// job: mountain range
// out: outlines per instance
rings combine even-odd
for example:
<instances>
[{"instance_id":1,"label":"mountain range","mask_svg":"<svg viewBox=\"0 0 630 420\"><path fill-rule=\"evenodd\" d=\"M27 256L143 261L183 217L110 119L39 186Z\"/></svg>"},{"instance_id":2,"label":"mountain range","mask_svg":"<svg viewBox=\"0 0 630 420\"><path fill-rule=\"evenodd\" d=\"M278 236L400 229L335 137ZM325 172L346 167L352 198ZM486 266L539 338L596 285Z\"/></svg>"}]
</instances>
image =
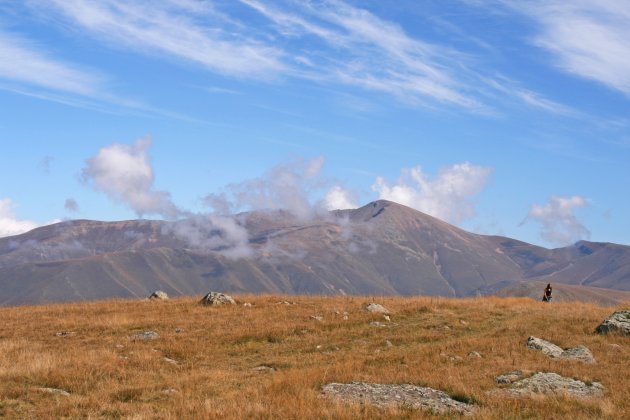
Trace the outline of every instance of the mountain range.
<instances>
[{"instance_id":1,"label":"mountain range","mask_svg":"<svg viewBox=\"0 0 630 420\"><path fill-rule=\"evenodd\" d=\"M24 234L0 239L0 305L12 305L147 296L157 288L171 295L193 295L215 290L235 293L313 294L428 295L458 297L498 294L524 282L566 284L574 291L583 286L630 292L630 246L582 241L564 248L548 249L505 237L471 233L400 204L379 200L354 210L339 210L302 219L282 210L250 212L231 216L204 215L176 221L138 220L112 222L73 220L38 228Z\"/></svg>"}]
</instances>

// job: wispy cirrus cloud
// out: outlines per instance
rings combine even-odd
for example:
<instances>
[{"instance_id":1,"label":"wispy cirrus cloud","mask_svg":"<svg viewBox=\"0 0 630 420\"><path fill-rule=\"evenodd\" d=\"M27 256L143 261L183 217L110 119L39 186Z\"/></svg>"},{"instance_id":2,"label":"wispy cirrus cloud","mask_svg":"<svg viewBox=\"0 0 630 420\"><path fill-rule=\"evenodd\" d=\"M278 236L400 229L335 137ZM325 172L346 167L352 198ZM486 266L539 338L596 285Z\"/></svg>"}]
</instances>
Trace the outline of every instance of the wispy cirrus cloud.
<instances>
[{"instance_id":1,"label":"wispy cirrus cloud","mask_svg":"<svg viewBox=\"0 0 630 420\"><path fill-rule=\"evenodd\" d=\"M140 101L128 98L112 93L111 87L113 78L101 71L75 62L54 56L45 45L14 33L9 32L0 28L0 90L72 107L92 110L104 113L136 112L142 114L185 120L195 120L187 116L150 106Z\"/></svg>"},{"instance_id":2,"label":"wispy cirrus cloud","mask_svg":"<svg viewBox=\"0 0 630 420\"><path fill-rule=\"evenodd\" d=\"M536 45L547 50L553 55L556 65L561 69L572 74L599 82L611 88L630 96L630 3L625 0L577 0L571 1L551 0L529 2L511 1L506 2L510 7L534 19L539 25L539 30L532 40Z\"/></svg>"},{"instance_id":3,"label":"wispy cirrus cloud","mask_svg":"<svg viewBox=\"0 0 630 420\"><path fill-rule=\"evenodd\" d=\"M499 77L492 79L485 79L485 82L496 91L503 93L531 107L543 110L553 114L570 117L576 117L580 116L580 112L569 106L561 104L547 98L543 95L539 93L522 87L515 82L504 77Z\"/></svg>"},{"instance_id":4,"label":"wispy cirrus cloud","mask_svg":"<svg viewBox=\"0 0 630 420\"><path fill-rule=\"evenodd\" d=\"M236 26L233 33L228 28L235 25L207 3L192 0L152 2L146 1L133 2L114 0L105 0L97 2L78 0L56 0L49 2L34 1L37 5L59 14L90 33L116 45L121 45L145 52L165 54L197 63L214 71L231 75L260 77L284 71L284 66L280 59L281 51L273 47L246 36L244 29ZM221 20L221 25L212 23L217 20Z\"/></svg>"},{"instance_id":5,"label":"wispy cirrus cloud","mask_svg":"<svg viewBox=\"0 0 630 420\"><path fill-rule=\"evenodd\" d=\"M226 75L261 79L291 77L341 85L348 85L389 94L414 105L431 105L436 102L474 110L482 109L486 106L474 96L469 78L475 76L462 66L463 55L442 45L434 45L408 36L399 25L382 19L366 10L336 1L328 1L317 7L309 3L279 2L273 6L254 0L242 0L241 4L256 11L272 24L253 27L238 17L234 4L222 7L227 11L219 11L219 6L197 1L126 2L118 0L92 2L81 0L30 0L39 12L53 15L114 46L176 58L201 65L211 71ZM304 41L307 46L290 44L292 40Z\"/></svg>"},{"instance_id":6,"label":"wispy cirrus cloud","mask_svg":"<svg viewBox=\"0 0 630 420\"><path fill-rule=\"evenodd\" d=\"M269 2L254 0L214 3L196 0L135 1L105 0L94 2L83 0L29 0L31 9L80 33L97 39L112 47L149 54L200 66L209 71L231 77L278 81L283 79L306 80L335 88L353 88L390 95L407 104L431 108L448 106L483 114L495 114L496 108L491 101L517 101L530 107L557 114L572 116L570 109L530 89L507 89L490 82L482 57L476 57L468 51L459 51L445 42L435 43L412 35L399 24L381 17L363 7L336 0L325 0L317 3L288 0Z\"/></svg>"},{"instance_id":7,"label":"wispy cirrus cloud","mask_svg":"<svg viewBox=\"0 0 630 420\"><path fill-rule=\"evenodd\" d=\"M310 48L297 55L300 66L300 76L356 86L369 90L378 91L393 95L408 103L425 105L435 101L469 109L480 109L486 106L475 98L467 81L461 80L474 76L462 66L463 55L443 46L435 45L411 37L397 24L384 20L364 9L357 8L338 1L328 1L315 6L307 2L301 3L299 7L288 10L270 6L257 0L240 0L270 20L274 25L275 31L287 38L301 38L314 37L320 44L310 44ZM335 52L331 55L325 52L330 49ZM456 68L459 73L458 77L453 74Z\"/></svg>"},{"instance_id":8,"label":"wispy cirrus cloud","mask_svg":"<svg viewBox=\"0 0 630 420\"><path fill-rule=\"evenodd\" d=\"M18 35L0 30L0 79L38 87L50 90L60 91L85 96L93 96L103 89L107 78L93 69L88 69L73 63L52 57L43 47Z\"/></svg>"}]
</instances>

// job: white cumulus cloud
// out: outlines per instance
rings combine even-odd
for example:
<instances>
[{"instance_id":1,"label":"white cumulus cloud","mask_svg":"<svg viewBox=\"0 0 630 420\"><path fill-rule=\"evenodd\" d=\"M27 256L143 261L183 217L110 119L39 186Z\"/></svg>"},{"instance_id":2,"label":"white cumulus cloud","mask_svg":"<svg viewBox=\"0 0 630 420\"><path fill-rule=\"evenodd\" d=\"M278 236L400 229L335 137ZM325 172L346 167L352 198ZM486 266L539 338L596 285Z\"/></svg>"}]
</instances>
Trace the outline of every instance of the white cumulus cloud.
<instances>
[{"instance_id":1,"label":"white cumulus cloud","mask_svg":"<svg viewBox=\"0 0 630 420\"><path fill-rule=\"evenodd\" d=\"M0 237L12 236L24 233L40 226L37 222L29 220L22 220L18 219L15 210L15 205L11 199L7 198L0 199ZM57 222L59 220L54 220L47 223L48 224Z\"/></svg>"},{"instance_id":2,"label":"white cumulus cloud","mask_svg":"<svg viewBox=\"0 0 630 420\"><path fill-rule=\"evenodd\" d=\"M358 207L356 200L353 193L339 186L334 186L329 190L324 199L324 205L327 210L348 209L354 209Z\"/></svg>"},{"instance_id":3,"label":"white cumulus cloud","mask_svg":"<svg viewBox=\"0 0 630 420\"><path fill-rule=\"evenodd\" d=\"M152 142L149 136L139 139L134 145L118 144L112 144L102 148L95 156L87 160L86 165L83 170L83 177L96 190L104 193L112 199L123 203L127 205L140 216L148 214L156 214L168 218L176 218L181 212L171 200L170 192L162 191L153 191L153 185L155 176L150 160L148 150Z\"/></svg>"},{"instance_id":4,"label":"white cumulus cloud","mask_svg":"<svg viewBox=\"0 0 630 420\"><path fill-rule=\"evenodd\" d=\"M527 218L539 222L542 226L541 234L542 238L552 243L563 245L571 244L581 239L586 239L590 238L590 231L576 218L575 213L576 209L586 207L590 204L586 198L579 196L552 196L545 205L533 204L530 209Z\"/></svg>"},{"instance_id":5,"label":"white cumulus cloud","mask_svg":"<svg viewBox=\"0 0 630 420\"><path fill-rule=\"evenodd\" d=\"M493 168L474 165L467 162L446 167L441 169L435 177L431 177L419 166L410 169L406 168L402 169L399 179L393 184L388 183L383 177L378 177L371 189L379 194L379 199L391 200L423 212L451 223L459 223L474 216L475 208L471 198L481 192L485 186Z\"/></svg>"}]
</instances>

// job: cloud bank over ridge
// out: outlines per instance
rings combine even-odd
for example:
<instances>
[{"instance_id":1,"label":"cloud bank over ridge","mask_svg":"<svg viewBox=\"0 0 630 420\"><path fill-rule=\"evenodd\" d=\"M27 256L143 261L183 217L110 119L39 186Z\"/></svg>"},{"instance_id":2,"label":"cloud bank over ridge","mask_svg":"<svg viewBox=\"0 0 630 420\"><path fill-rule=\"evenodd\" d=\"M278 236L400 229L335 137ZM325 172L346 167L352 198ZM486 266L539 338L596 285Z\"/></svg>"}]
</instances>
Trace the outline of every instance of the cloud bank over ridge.
<instances>
[{"instance_id":1,"label":"cloud bank over ridge","mask_svg":"<svg viewBox=\"0 0 630 420\"><path fill-rule=\"evenodd\" d=\"M473 217L475 213L475 207L471 199L484 189L492 172L493 168L474 165L468 162L441 168L437 175L433 178L426 174L420 166L409 168L402 168L400 178L393 184L388 183L383 177L378 177L372 186L372 190L378 194L379 198L394 201L454 224L458 224Z\"/></svg>"}]
</instances>

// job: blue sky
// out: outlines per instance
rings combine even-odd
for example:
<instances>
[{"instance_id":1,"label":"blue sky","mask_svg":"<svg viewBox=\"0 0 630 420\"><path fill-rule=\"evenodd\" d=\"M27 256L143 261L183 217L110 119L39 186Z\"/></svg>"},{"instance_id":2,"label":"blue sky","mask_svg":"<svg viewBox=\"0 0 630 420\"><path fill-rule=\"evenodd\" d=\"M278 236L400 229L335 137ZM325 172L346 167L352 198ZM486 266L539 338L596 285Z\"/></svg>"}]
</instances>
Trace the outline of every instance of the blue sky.
<instances>
[{"instance_id":1,"label":"blue sky","mask_svg":"<svg viewBox=\"0 0 630 420\"><path fill-rule=\"evenodd\" d=\"M168 0L158 1L0 0L0 237L63 219L183 218L191 214L285 207L307 216L323 209L358 206L379 198L400 202L477 233L504 235L553 248L584 239L630 244L630 168L630 3L622 0L575 1L441 0L356 1Z\"/></svg>"}]
</instances>

